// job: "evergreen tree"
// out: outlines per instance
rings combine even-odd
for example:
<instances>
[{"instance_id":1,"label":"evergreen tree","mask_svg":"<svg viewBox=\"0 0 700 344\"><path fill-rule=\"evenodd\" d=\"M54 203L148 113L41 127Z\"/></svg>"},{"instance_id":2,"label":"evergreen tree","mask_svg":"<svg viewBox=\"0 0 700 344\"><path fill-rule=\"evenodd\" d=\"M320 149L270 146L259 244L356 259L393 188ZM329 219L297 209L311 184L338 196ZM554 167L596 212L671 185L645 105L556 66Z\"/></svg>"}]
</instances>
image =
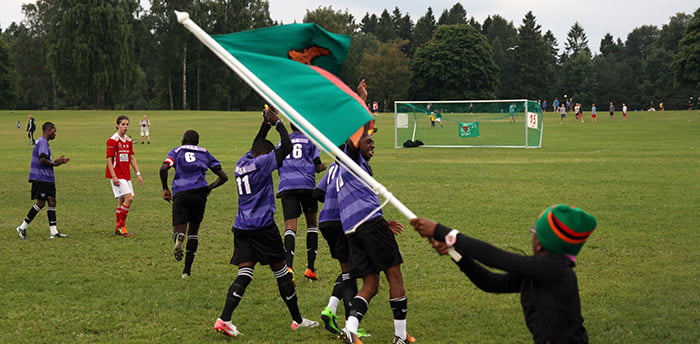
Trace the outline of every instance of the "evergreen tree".
<instances>
[{"instance_id":1,"label":"evergreen tree","mask_svg":"<svg viewBox=\"0 0 700 344\"><path fill-rule=\"evenodd\" d=\"M673 68L676 80L680 85L694 88L697 92L700 88L700 8L694 14L693 18L689 21L683 37L679 43L679 52L674 61Z\"/></svg>"},{"instance_id":2,"label":"evergreen tree","mask_svg":"<svg viewBox=\"0 0 700 344\"><path fill-rule=\"evenodd\" d=\"M342 34L353 34L359 27L355 22L354 18L347 10L343 12L339 10L333 10L332 6L320 7L312 11L307 10L306 14L303 20L304 23L315 23L330 32Z\"/></svg>"},{"instance_id":3,"label":"evergreen tree","mask_svg":"<svg viewBox=\"0 0 700 344\"><path fill-rule=\"evenodd\" d=\"M15 107L17 100L16 91L14 70L11 63L9 53L8 46L4 39L0 38L0 109L12 109Z\"/></svg>"},{"instance_id":4,"label":"evergreen tree","mask_svg":"<svg viewBox=\"0 0 700 344\"><path fill-rule=\"evenodd\" d=\"M428 7L427 11L425 15L419 18L414 27L412 43L414 51L422 46L431 39L437 27L436 21L431 7Z\"/></svg>"}]
</instances>

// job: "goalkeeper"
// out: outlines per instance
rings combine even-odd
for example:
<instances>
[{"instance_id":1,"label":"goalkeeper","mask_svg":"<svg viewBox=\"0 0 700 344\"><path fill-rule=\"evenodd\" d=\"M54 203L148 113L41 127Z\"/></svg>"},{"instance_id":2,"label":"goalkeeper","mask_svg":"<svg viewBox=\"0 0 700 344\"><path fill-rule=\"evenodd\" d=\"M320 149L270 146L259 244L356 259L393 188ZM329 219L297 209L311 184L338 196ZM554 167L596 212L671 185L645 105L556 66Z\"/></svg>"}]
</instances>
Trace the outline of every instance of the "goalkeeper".
<instances>
[{"instance_id":1,"label":"goalkeeper","mask_svg":"<svg viewBox=\"0 0 700 344\"><path fill-rule=\"evenodd\" d=\"M564 205L555 205L545 210L536 221L536 226L531 228L533 256L527 256L504 251L485 242L472 238L431 220L423 218L412 219L410 223L422 236L427 238L438 253L442 255L447 254L450 248L454 248L462 257L455 261L458 266L477 287L487 292L500 293L521 293L521 299L526 324L532 335L535 344L554 343L588 343L588 338L581 313L577 279L574 271L576 256L597 224L595 218L581 209ZM505 271L505 273L494 273L480 264Z\"/></svg>"}]
</instances>

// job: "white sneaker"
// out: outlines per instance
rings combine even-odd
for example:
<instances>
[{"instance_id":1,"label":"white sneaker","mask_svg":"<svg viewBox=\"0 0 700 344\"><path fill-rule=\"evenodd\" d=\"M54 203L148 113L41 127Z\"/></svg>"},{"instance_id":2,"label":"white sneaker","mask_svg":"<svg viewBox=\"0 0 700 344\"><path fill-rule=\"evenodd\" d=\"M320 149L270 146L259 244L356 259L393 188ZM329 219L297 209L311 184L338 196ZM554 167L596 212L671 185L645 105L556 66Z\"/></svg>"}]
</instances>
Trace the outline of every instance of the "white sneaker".
<instances>
[{"instance_id":1,"label":"white sneaker","mask_svg":"<svg viewBox=\"0 0 700 344\"><path fill-rule=\"evenodd\" d=\"M241 334L237 329L236 326L231 323L231 321L223 321L222 319L218 318L215 323L214 329L218 332L227 335L227 336L236 337Z\"/></svg>"},{"instance_id":2,"label":"white sneaker","mask_svg":"<svg viewBox=\"0 0 700 344\"><path fill-rule=\"evenodd\" d=\"M27 238L26 229L22 229L22 228L18 226L16 229L16 230L18 234L21 239L25 239Z\"/></svg>"},{"instance_id":3,"label":"white sneaker","mask_svg":"<svg viewBox=\"0 0 700 344\"><path fill-rule=\"evenodd\" d=\"M60 238L64 238L68 237L68 235L63 233L58 232L55 234L51 234L49 238L51 239Z\"/></svg>"},{"instance_id":4,"label":"white sneaker","mask_svg":"<svg viewBox=\"0 0 700 344\"><path fill-rule=\"evenodd\" d=\"M304 318L302 318L302 322L300 323L295 322L297 321L292 321L290 328L292 330L296 330L300 328L311 328L316 327L320 324L316 321L314 321Z\"/></svg>"}]
</instances>

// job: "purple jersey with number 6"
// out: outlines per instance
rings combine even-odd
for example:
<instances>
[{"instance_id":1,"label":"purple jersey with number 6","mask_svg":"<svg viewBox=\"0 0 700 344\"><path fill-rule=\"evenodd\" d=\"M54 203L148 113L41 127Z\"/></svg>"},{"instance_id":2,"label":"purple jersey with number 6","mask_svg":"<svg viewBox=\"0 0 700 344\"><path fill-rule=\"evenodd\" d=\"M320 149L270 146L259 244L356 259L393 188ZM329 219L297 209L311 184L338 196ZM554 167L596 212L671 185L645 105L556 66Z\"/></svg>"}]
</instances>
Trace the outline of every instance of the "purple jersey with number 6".
<instances>
[{"instance_id":1,"label":"purple jersey with number 6","mask_svg":"<svg viewBox=\"0 0 700 344\"><path fill-rule=\"evenodd\" d=\"M314 189L316 184L315 177L315 167L314 160L320 158L320 154L316 146L302 132L294 131L289 135L292 143L292 152L286 156L279 170L280 180L279 178L278 192L297 189Z\"/></svg>"},{"instance_id":2,"label":"purple jersey with number 6","mask_svg":"<svg viewBox=\"0 0 700 344\"><path fill-rule=\"evenodd\" d=\"M53 166L41 164L40 158L44 154L48 160L52 162L52 155L48 141L43 136L37 139L33 149L32 157L30 166L29 181L38 181L55 183Z\"/></svg>"},{"instance_id":3,"label":"purple jersey with number 6","mask_svg":"<svg viewBox=\"0 0 700 344\"><path fill-rule=\"evenodd\" d=\"M208 152L205 148L194 145L182 145L171 150L168 154L164 162L170 166L175 168L175 175L172 184L172 188L173 196L179 192L184 191L201 188L207 186L206 176L207 170L221 164L217 159Z\"/></svg>"}]
</instances>

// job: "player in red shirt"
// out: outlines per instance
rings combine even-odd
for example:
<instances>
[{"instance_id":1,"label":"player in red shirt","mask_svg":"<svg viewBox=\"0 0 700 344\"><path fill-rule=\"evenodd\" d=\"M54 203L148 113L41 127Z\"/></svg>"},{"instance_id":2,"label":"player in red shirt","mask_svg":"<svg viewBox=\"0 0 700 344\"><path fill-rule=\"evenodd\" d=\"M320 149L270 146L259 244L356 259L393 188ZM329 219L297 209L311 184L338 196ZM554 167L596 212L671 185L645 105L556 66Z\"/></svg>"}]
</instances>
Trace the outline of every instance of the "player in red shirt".
<instances>
[{"instance_id":1,"label":"player in red shirt","mask_svg":"<svg viewBox=\"0 0 700 344\"><path fill-rule=\"evenodd\" d=\"M142 185L143 181L136 159L134 155L132 139L126 135L130 121L127 115L120 115L116 121L117 127L117 132L110 137L106 143L106 178L111 179L111 184L114 195L118 200L118 205L116 209L116 223L115 234L127 237L133 235L125 228L125 223L134 195L131 179L130 167L133 166L137 176L139 185Z\"/></svg>"}]
</instances>

